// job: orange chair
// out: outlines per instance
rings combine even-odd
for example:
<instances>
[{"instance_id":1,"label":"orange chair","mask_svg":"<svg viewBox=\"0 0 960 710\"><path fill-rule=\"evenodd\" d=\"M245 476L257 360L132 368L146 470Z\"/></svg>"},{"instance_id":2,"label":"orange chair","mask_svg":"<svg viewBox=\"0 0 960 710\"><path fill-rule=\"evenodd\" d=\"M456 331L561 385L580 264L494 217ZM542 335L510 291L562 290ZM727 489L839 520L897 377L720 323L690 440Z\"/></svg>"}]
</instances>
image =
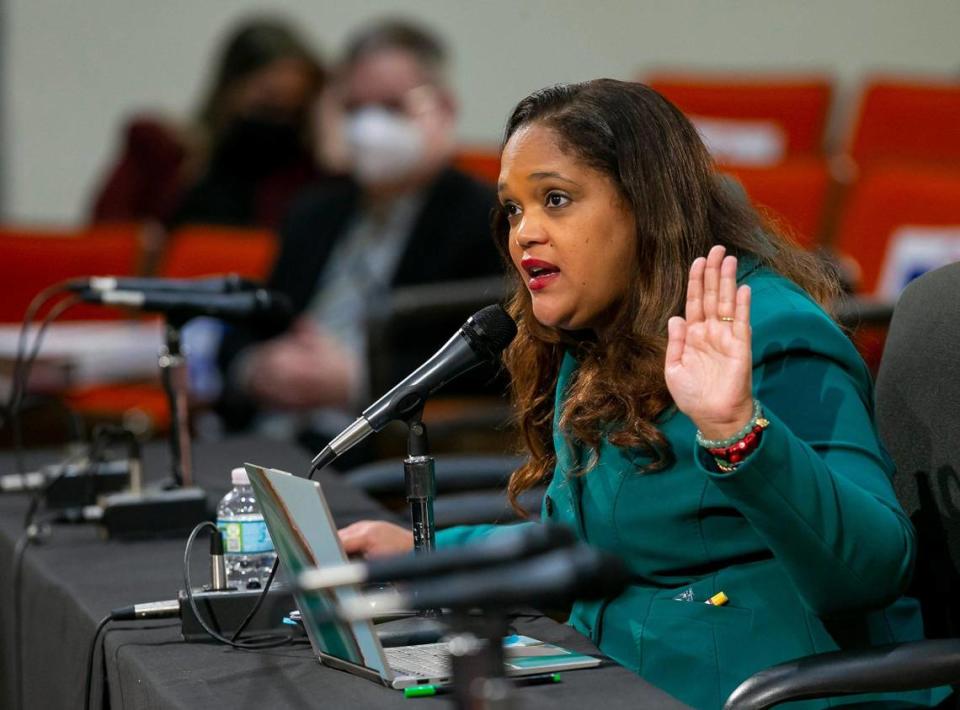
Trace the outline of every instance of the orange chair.
<instances>
[{"instance_id":1,"label":"orange chair","mask_svg":"<svg viewBox=\"0 0 960 710\"><path fill-rule=\"evenodd\" d=\"M0 274L5 290L4 298L0 300L0 322L19 322L32 298L46 287L69 278L94 275L134 275L140 249L141 226L133 224L115 224L92 227L84 230L46 230L11 227L0 228ZM112 319L122 316L118 310L95 306L81 305L66 311L60 318L71 320Z\"/></svg>"},{"instance_id":2,"label":"orange chair","mask_svg":"<svg viewBox=\"0 0 960 710\"><path fill-rule=\"evenodd\" d=\"M931 167L890 166L869 170L852 188L838 226L835 242L838 251L856 260L861 271L859 291L865 294L891 295L878 293L880 279L893 235L900 229L906 227L955 227L960 231L960 171Z\"/></svg>"},{"instance_id":3,"label":"orange chair","mask_svg":"<svg viewBox=\"0 0 960 710\"><path fill-rule=\"evenodd\" d=\"M822 154L825 127L832 96L832 83L829 77L817 75L779 76L775 75L698 73L686 72L656 72L645 78L647 83L694 119L716 119L733 127L739 123L748 131L773 128L782 138L782 146L770 146L771 152L762 160L737 160L735 156L723 161L723 155L717 155L719 161L730 164L752 163L770 165L795 156L814 156Z\"/></svg>"},{"instance_id":4,"label":"orange chair","mask_svg":"<svg viewBox=\"0 0 960 710\"><path fill-rule=\"evenodd\" d=\"M726 172L738 179L756 206L767 212L802 246L809 249L818 245L831 184L831 180L826 161L814 158L797 158L769 168L737 167L725 168Z\"/></svg>"},{"instance_id":5,"label":"orange chair","mask_svg":"<svg viewBox=\"0 0 960 710\"><path fill-rule=\"evenodd\" d=\"M955 168L960 162L960 79L934 79L876 78L866 84L849 141L848 152L855 162L862 167L883 163L895 162L952 164Z\"/></svg>"},{"instance_id":6,"label":"orange chair","mask_svg":"<svg viewBox=\"0 0 960 710\"><path fill-rule=\"evenodd\" d=\"M499 178L500 166L500 160L499 151L495 149L471 148L465 148L457 153L454 158L454 167L481 181L496 185Z\"/></svg>"},{"instance_id":7,"label":"orange chair","mask_svg":"<svg viewBox=\"0 0 960 710\"><path fill-rule=\"evenodd\" d=\"M170 423L170 415L165 392L160 385L158 376L156 382L128 383L113 385L101 385L81 386L70 388L63 396L63 400L72 411L92 420L121 421L140 431L160 433L168 430Z\"/></svg>"},{"instance_id":8,"label":"orange chair","mask_svg":"<svg viewBox=\"0 0 960 710\"><path fill-rule=\"evenodd\" d=\"M180 228L169 237L159 270L161 276L171 278L189 278L228 273L235 273L251 279L262 280L268 276L277 252L278 242L276 235L271 231L259 229L199 225Z\"/></svg>"}]
</instances>

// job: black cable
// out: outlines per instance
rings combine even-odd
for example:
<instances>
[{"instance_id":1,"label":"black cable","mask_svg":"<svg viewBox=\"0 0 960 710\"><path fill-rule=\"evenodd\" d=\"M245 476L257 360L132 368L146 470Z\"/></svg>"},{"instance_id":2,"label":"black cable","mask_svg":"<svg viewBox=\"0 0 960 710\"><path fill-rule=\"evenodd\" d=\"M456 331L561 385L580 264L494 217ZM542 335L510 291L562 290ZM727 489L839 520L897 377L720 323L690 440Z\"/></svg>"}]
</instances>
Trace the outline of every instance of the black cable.
<instances>
[{"instance_id":1,"label":"black cable","mask_svg":"<svg viewBox=\"0 0 960 710\"><path fill-rule=\"evenodd\" d=\"M279 567L279 557L275 557L268 577L264 584L264 587L257 599L256 603L240 624L237 629L231 637L231 641L236 641L240 635L245 629L264 603L277 571ZM217 534L221 534L218 529Z\"/></svg>"},{"instance_id":2,"label":"black cable","mask_svg":"<svg viewBox=\"0 0 960 710\"><path fill-rule=\"evenodd\" d=\"M26 352L27 335L31 324L37 313L48 300L59 293L67 290L76 282L72 278L42 289L29 303L22 320L18 340L15 359L10 383L16 382L19 378L19 374ZM12 386L5 409L9 412L16 391Z\"/></svg>"},{"instance_id":3,"label":"black cable","mask_svg":"<svg viewBox=\"0 0 960 710\"><path fill-rule=\"evenodd\" d=\"M107 615L98 622L93 639L92 639L87 660L85 685L84 688L84 710L90 710L91 706L92 679L94 671L93 666L98 641L103 630L112 619L112 615Z\"/></svg>"},{"instance_id":4,"label":"black cable","mask_svg":"<svg viewBox=\"0 0 960 710\"><path fill-rule=\"evenodd\" d=\"M59 471L41 488L34 491L24 517L23 533L16 543L13 560L13 623L14 651L13 655L16 707L22 709L23 695L23 651L21 635L22 597L22 568L26 550L30 543L46 537L48 530L45 522L36 523L35 518L41 502L45 497L48 490L66 475L70 465L84 455L76 454L62 461ZM103 446L101 442L107 438L108 428L99 426L95 433L90 452L91 461L95 462L99 456Z\"/></svg>"},{"instance_id":5,"label":"black cable","mask_svg":"<svg viewBox=\"0 0 960 710\"><path fill-rule=\"evenodd\" d=\"M12 584L13 588L13 641L14 649L12 658L15 693L15 707L23 708L23 679L22 670L23 666L22 627L22 583L23 565L26 551L30 544L46 537L49 533L49 529L44 521L35 525L32 521L30 525L25 528L15 545L13 556Z\"/></svg>"},{"instance_id":6,"label":"black cable","mask_svg":"<svg viewBox=\"0 0 960 710\"><path fill-rule=\"evenodd\" d=\"M20 617L22 565L25 552L30 540L28 533L24 532L17 541L14 549L12 582L13 586L13 653L14 705L18 710L23 708L23 693L22 660L21 621Z\"/></svg>"},{"instance_id":7,"label":"black cable","mask_svg":"<svg viewBox=\"0 0 960 710\"><path fill-rule=\"evenodd\" d=\"M41 502L46 496L49 490L59 482L68 472L70 465L84 458L87 454L80 452L67 457L60 465L59 471L40 488L33 492L24 520L24 529L29 528L32 523ZM91 464L88 468L88 473L92 480L95 463L103 448L102 440L106 438L106 427L96 427L89 454Z\"/></svg>"},{"instance_id":8,"label":"black cable","mask_svg":"<svg viewBox=\"0 0 960 710\"><path fill-rule=\"evenodd\" d=\"M45 303L51 298L60 293L69 289L75 281L71 279L50 286L42 290L32 299L25 312L18 337L17 349L11 376L11 385L7 403L3 409L4 419L11 422L13 429L13 439L15 456L18 472L23 472L24 466L22 446L18 446L20 439L20 425L18 420L14 420L14 400L19 397L18 387L20 380L27 348L27 338L33 319Z\"/></svg>"},{"instance_id":9,"label":"black cable","mask_svg":"<svg viewBox=\"0 0 960 710\"><path fill-rule=\"evenodd\" d=\"M21 362L19 372L15 370L12 382L11 394L7 407L7 415L12 425L13 442L18 470L21 474L24 470L22 431L20 416L20 410L32 366L37 357L47 330L50 324L65 311L83 300L78 296L71 296L60 301L51 308L44 318L33 341L33 346L26 360Z\"/></svg>"},{"instance_id":10,"label":"black cable","mask_svg":"<svg viewBox=\"0 0 960 710\"><path fill-rule=\"evenodd\" d=\"M279 566L279 559L277 556L274 561L268 577L253 609L241 623L231 639L235 641L239 635L246 627L264 602L269 592ZM316 463L312 465L308 473L307 478L312 481L314 475L329 464L337 457L334 453L330 458L323 457Z\"/></svg>"},{"instance_id":11,"label":"black cable","mask_svg":"<svg viewBox=\"0 0 960 710\"><path fill-rule=\"evenodd\" d=\"M192 611L198 622L206 633L212 638L231 647L248 650L255 650L279 647L290 642L292 635L283 635L278 638L278 634L270 634L244 641L236 640L225 637L212 629L202 617L194 599L192 583L190 579L190 558L192 548L198 534L205 528L210 528L217 534L221 534L215 524L209 521L204 521L196 526L192 531L188 539L184 553L183 574L185 594ZM271 570L271 577L257 601L253 610L244 621L243 625L247 624L255 611L261 605L275 570Z\"/></svg>"}]
</instances>

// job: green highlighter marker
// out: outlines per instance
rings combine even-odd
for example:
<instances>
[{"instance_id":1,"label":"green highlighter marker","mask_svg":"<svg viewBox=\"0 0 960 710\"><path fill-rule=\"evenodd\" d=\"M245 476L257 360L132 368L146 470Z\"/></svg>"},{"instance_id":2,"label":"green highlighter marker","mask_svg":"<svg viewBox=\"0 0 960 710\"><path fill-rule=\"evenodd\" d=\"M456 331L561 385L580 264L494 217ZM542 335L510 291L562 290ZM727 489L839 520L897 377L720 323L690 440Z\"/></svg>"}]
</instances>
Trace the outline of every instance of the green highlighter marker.
<instances>
[{"instance_id":1,"label":"green highlighter marker","mask_svg":"<svg viewBox=\"0 0 960 710\"><path fill-rule=\"evenodd\" d=\"M409 698L428 697L443 694L447 694L453 691L452 685L420 685L404 689L404 697ZM555 683L561 682L562 678L561 673L540 674L516 678L513 685L522 686Z\"/></svg>"}]
</instances>

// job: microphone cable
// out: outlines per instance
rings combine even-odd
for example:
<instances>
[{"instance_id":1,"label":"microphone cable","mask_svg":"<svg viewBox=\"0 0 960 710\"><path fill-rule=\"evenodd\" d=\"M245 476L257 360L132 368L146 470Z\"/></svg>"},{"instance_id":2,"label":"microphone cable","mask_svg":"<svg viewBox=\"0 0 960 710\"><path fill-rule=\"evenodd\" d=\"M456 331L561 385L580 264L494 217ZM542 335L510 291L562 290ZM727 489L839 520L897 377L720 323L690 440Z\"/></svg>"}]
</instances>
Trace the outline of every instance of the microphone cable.
<instances>
[{"instance_id":1,"label":"microphone cable","mask_svg":"<svg viewBox=\"0 0 960 710\"><path fill-rule=\"evenodd\" d=\"M33 543L46 539L51 534L47 520L37 522L36 518L40 503L44 497L46 491L66 474L71 464L82 458L83 454L78 453L68 457L60 464L60 469L43 488L37 490L33 494L24 517L23 531L14 548L12 581L13 591L13 599L12 603L14 652L13 652L15 695L17 708L23 708L23 679L22 614L22 569L27 548ZM98 453L102 436L98 433L91 446L91 455L95 457Z\"/></svg>"},{"instance_id":2,"label":"microphone cable","mask_svg":"<svg viewBox=\"0 0 960 710\"><path fill-rule=\"evenodd\" d=\"M11 381L11 388L6 406L6 418L11 424L14 450L18 473L25 471L23 452L22 426L20 419L20 411L32 367L38 355L47 330L52 322L68 309L81 302L79 296L70 296L56 303L44 317L38 329L28 354L27 335L34 316L45 302L62 291L67 290L70 280L46 289L36 296L27 309L18 339L18 346Z\"/></svg>"},{"instance_id":3,"label":"microphone cable","mask_svg":"<svg viewBox=\"0 0 960 710\"><path fill-rule=\"evenodd\" d=\"M262 591L256 602L230 639L214 630L201 615L195 601L190 575L190 563L192 548L196 538L203 529L211 527L213 534L221 535L219 528L212 521L204 521L196 526L190 534L184 551L183 568L183 577L186 597L192 611L203 630L212 638L231 647L247 650L258 650L277 647L288 644L292 639L292 635L265 634L257 637L253 637L246 641L240 640L239 636L262 606L279 565L276 559Z\"/></svg>"},{"instance_id":4,"label":"microphone cable","mask_svg":"<svg viewBox=\"0 0 960 710\"><path fill-rule=\"evenodd\" d=\"M247 626L266 599L274 579L279 567L279 557L275 557L274 561L267 579L261 592L254 606L251 611L238 627L230 639L231 643L237 641L239 635ZM330 462L324 462L319 465L313 464L308 472L307 479L312 481L315 474ZM207 630L201 618L194 607L194 612L206 631ZM189 599L193 606L192 591L188 591ZM197 526L202 527L203 523ZM205 524L212 524L208 522Z\"/></svg>"},{"instance_id":5,"label":"microphone cable","mask_svg":"<svg viewBox=\"0 0 960 710\"><path fill-rule=\"evenodd\" d=\"M96 651L98 641L102 633L109 622L113 620L112 614L108 614L99 621L92 639L87 658L85 683L83 695L84 699L84 710L90 710L91 706L91 699L94 658Z\"/></svg>"},{"instance_id":6,"label":"microphone cable","mask_svg":"<svg viewBox=\"0 0 960 710\"><path fill-rule=\"evenodd\" d=\"M190 574L191 552L197 537L205 528L210 528L213 534L220 535L220 530L211 521L204 521L196 526L190 534L184 551L183 566L183 577L185 589L185 595L195 617L202 628L213 639L226 645L243 650L261 650L279 647L288 644L294 639L294 635L266 634L243 641L238 638L260 609L277 570L276 560L264 587L264 591L231 637L227 638L213 629L201 615L194 596ZM84 692L84 710L90 710L95 657L98 642L106 626L112 621L117 620L116 614L118 610L114 610L98 622L87 656Z\"/></svg>"}]
</instances>

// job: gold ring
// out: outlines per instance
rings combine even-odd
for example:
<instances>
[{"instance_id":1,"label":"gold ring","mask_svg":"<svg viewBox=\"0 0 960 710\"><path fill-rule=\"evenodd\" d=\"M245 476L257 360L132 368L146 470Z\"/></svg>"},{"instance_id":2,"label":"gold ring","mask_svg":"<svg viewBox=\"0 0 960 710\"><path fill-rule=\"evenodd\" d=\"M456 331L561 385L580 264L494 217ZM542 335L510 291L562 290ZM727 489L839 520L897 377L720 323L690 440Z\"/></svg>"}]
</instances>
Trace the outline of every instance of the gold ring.
<instances>
[{"instance_id":1,"label":"gold ring","mask_svg":"<svg viewBox=\"0 0 960 710\"><path fill-rule=\"evenodd\" d=\"M726 322L734 322L736 318L728 316L727 316L724 316L720 317L720 320Z\"/></svg>"}]
</instances>

